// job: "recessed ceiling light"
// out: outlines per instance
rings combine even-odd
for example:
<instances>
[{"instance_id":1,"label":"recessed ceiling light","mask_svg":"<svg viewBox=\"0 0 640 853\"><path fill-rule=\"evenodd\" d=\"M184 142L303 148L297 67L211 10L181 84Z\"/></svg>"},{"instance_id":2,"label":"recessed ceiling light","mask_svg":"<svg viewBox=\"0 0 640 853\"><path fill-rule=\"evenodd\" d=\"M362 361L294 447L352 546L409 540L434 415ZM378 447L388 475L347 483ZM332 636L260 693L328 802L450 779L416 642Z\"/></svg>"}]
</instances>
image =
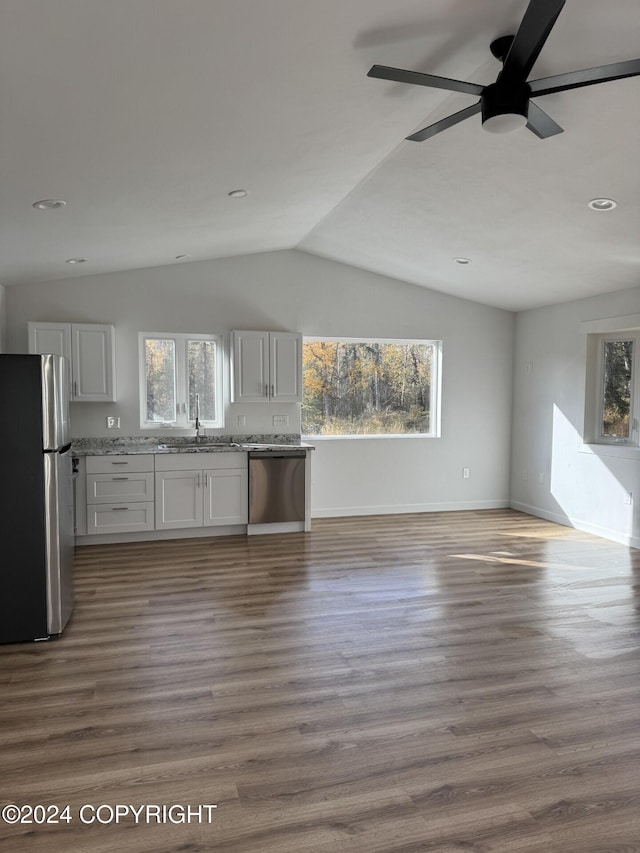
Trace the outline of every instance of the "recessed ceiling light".
<instances>
[{"instance_id":1,"label":"recessed ceiling light","mask_svg":"<svg viewBox=\"0 0 640 853\"><path fill-rule=\"evenodd\" d=\"M463 265L467 265L471 262L469 258L461 257L457 257L452 259L458 264Z\"/></svg>"},{"instance_id":2,"label":"recessed ceiling light","mask_svg":"<svg viewBox=\"0 0 640 853\"><path fill-rule=\"evenodd\" d=\"M66 260L67 265L68 264L72 264L72 265L85 263L88 259L84 257L77 257L75 258L71 258Z\"/></svg>"},{"instance_id":3,"label":"recessed ceiling light","mask_svg":"<svg viewBox=\"0 0 640 853\"><path fill-rule=\"evenodd\" d=\"M228 192L228 196L232 198L243 198L247 196L248 192L243 189L238 189Z\"/></svg>"},{"instance_id":4,"label":"recessed ceiling light","mask_svg":"<svg viewBox=\"0 0 640 853\"><path fill-rule=\"evenodd\" d=\"M178 254L180 255L175 256L177 260L185 260L191 258L191 255L189 254Z\"/></svg>"},{"instance_id":5,"label":"recessed ceiling light","mask_svg":"<svg viewBox=\"0 0 640 853\"><path fill-rule=\"evenodd\" d=\"M595 198L588 202L588 207L593 210L598 211L608 211L613 209L617 207L617 203L615 200L607 198Z\"/></svg>"},{"instance_id":6,"label":"recessed ceiling light","mask_svg":"<svg viewBox=\"0 0 640 853\"><path fill-rule=\"evenodd\" d=\"M62 208L67 205L66 201L59 199L45 199L36 202L32 205L35 209L42 210L56 210Z\"/></svg>"}]
</instances>

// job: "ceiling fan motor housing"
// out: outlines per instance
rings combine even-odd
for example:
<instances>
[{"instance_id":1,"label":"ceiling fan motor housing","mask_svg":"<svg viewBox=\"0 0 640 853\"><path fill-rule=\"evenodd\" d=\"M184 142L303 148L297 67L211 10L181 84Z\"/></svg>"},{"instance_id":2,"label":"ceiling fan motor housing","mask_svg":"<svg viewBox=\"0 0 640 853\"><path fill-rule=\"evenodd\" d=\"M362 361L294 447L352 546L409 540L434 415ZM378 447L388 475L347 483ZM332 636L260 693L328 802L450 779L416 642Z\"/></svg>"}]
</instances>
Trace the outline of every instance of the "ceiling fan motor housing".
<instances>
[{"instance_id":1,"label":"ceiling fan motor housing","mask_svg":"<svg viewBox=\"0 0 640 853\"><path fill-rule=\"evenodd\" d=\"M516 88L502 86L499 81L484 88L481 97L482 121L484 129L495 133L506 133L527 125L528 117L530 90L528 83Z\"/></svg>"}]
</instances>

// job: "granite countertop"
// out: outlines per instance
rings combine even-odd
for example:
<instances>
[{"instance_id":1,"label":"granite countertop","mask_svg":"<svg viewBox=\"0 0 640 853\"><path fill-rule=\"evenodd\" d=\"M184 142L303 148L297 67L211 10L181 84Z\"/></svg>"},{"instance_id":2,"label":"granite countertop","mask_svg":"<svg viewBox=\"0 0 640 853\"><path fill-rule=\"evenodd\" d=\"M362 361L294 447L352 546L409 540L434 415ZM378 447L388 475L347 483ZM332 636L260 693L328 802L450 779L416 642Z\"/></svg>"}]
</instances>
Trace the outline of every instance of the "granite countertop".
<instances>
[{"instance_id":1,"label":"granite countertop","mask_svg":"<svg viewBox=\"0 0 640 853\"><path fill-rule=\"evenodd\" d=\"M196 445L193 437L146 436L136 436L113 439L105 438L73 438L72 443L72 453L77 456L160 454L159 455L210 452L262 452L267 453L294 449L313 450L313 446L300 440L300 436L290 435L253 435L249 436L228 436L204 437Z\"/></svg>"}]
</instances>

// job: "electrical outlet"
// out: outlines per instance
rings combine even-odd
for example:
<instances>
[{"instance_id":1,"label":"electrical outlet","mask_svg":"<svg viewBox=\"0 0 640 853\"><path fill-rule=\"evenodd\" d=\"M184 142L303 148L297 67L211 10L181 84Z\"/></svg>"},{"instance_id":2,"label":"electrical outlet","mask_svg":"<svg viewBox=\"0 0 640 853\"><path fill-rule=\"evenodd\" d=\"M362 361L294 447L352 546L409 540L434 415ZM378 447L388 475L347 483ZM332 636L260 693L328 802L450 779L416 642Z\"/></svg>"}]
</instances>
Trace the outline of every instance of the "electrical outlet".
<instances>
[{"instance_id":1,"label":"electrical outlet","mask_svg":"<svg viewBox=\"0 0 640 853\"><path fill-rule=\"evenodd\" d=\"M629 492L625 492L624 504L628 505L632 505L633 501L633 495L632 491L627 491Z\"/></svg>"},{"instance_id":2,"label":"electrical outlet","mask_svg":"<svg viewBox=\"0 0 640 853\"><path fill-rule=\"evenodd\" d=\"M246 415L242 414L241 415L237 415L237 426L240 427L246 427Z\"/></svg>"},{"instance_id":3,"label":"electrical outlet","mask_svg":"<svg viewBox=\"0 0 640 853\"><path fill-rule=\"evenodd\" d=\"M108 416L106 418L106 424L107 428L112 429L120 429L120 417Z\"/></svg>"},{"instance_id":4,"label":"electrical outlet","mask_svg":"<svg viewBox=\"0 0 640 853\"><path fill-rule=\"evenodd\" d=\"M289 427L289 415L273 415L272 423L274 427Z\"/></svg>"},{"instance_id":5,"label":"electrical outlet","mask_svg":"<svg viewBox=\"0 0 640 853\"><path fill-rule=\"evenodd\" d=\"M464 479L468 479L470 475L470 472L468 467L464 467L463 470L462 475Z\"/></svg>"},{"instance_id":6,"label":"electrical outlet","mask_svg":"<svg viewBox=\"0 0 640 853\"><path fill-rule=\"evenodd\" d=\"M532 362L528 362L524 364L524 371L527 375L528 374L532 373L533 367L533 366Z\"/></svg>"}]
</instances>

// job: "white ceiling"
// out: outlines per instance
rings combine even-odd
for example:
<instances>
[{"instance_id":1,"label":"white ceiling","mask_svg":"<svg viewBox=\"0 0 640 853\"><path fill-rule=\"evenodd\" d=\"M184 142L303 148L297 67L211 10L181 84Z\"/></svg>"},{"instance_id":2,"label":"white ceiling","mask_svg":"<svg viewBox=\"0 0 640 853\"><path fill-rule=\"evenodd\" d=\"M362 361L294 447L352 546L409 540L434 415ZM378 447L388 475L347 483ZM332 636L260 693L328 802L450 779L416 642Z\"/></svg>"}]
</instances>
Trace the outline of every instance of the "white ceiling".
<instances>
[{"instance_id":1,"label":"white ceiling","mask_svg":"<svg viewBox=\"0 0 640 853\"><path fill-rule=\"evenodd\" d=\"M421 144L403 141L406 134L473 103L474 97L366 78L374 62L482 83L494 81L501 66L488 52L494 37L516 31L528 0L0 0L0 284L18 285L25 282L176 263L175 256L186 252L199 260L294 247L465 298L516 310L640 285L640 76L541 98L538 102L566 131L543 142L526 130L502 138L482 131L479 115ZM533 72L531 78L640 57L638 0L568 0ZM585 203L598 196L615 197L619 208L609 213L591 212ZM35 211L31 203L44 198L64 198L68 206L60 211ZM227 192L246 187L248 198L233 201ZM66 258L85 256L89 262L72 268ZM472 259L467 267L453 263L455 255Z\"/></svg>"}]
</instances>

